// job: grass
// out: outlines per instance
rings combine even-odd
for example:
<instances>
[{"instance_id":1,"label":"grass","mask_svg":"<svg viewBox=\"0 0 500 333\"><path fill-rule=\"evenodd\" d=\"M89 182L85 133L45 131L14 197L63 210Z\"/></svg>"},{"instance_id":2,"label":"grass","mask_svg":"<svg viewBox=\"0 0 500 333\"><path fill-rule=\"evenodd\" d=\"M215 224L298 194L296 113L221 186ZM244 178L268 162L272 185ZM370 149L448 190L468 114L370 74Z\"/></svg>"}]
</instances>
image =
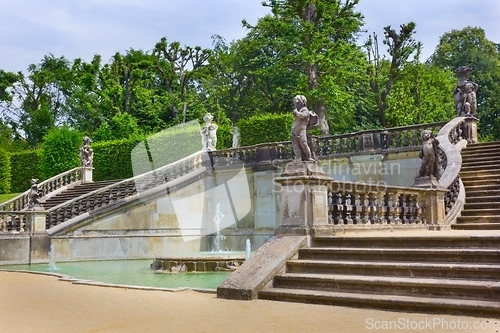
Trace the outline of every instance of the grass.
<instances>
[{"instance_id":1,"label":"grass","mask_svg":"<svg viewBox=\"0 0 500 333\"><path fill-rule=\"evenodd\" d=\"M0 194L0 203L6 202L7 201L13 198L19 194L20 193L13 193L9 194Z\"/></svg>"}]
</instances>

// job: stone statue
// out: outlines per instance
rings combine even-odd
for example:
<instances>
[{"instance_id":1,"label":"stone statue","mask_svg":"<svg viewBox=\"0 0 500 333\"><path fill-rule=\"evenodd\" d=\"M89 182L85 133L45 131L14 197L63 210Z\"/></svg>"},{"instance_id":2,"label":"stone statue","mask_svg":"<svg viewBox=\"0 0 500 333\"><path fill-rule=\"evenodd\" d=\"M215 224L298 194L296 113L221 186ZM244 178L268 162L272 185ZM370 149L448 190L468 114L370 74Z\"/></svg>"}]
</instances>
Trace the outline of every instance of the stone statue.
<instances>
[{"instance_id":1,"label":"stone statue","mask_svg":"<svg viewBox=\"0 0 500 333\"><path fill-rule=\"evenodd\" d=\"M82 165L82 167L92 167L93 159L93 149L89 146L92 141L88 136L85 136L82 141L84 142L80 148L79 155Z\"/></svg>"},{"instance_id":2,"label":"stone statue","mask_svg":"<svg viewBox=\"0 0 500 333\"><path fill-rule=\"evenodd\" d=\"M43 196L43 192L38 186L38 179L31 179L30 184L31 182L30 192L29 190L28 199L28 209L33 209L36 207L40 207L41 205L40 201L39 199Z\"/></svg>"},{"instance_id":3,"label":"stone statue","mask_svg":"<svg viewBox=\"0 0 500 333\"><path fill-rule=\"evenodd\" d=\"M230 132L233 136L232 144L232 148L236 148L240 147L240 135L239 128L236 126L232 126L230 130Z\"/></svg>"},{"instance_id":4,"label":"stone statue","mask_svg":"<svg viewBox=\"0 0 500 333\"><path fill-rule=\"evenodd\" d=\"M205 125L201 128L200 132L202 137L202 150L206 150L211 151L216 150L217 138L216 132L218 128L218 125L212 123L213 117L209 112L203 118Z\"/></svg>"},{"instance_id":5,"label":"stone statue","mask_svg":"<svg viewBox=\"0 0 500 333\"><path fill-rule=\"evenodd\" d=\"M471 116L475 117L477 109L477 99L476 95L479 87L477 83L468 80L468 76L472 70L472 69L466 66L462 66L457 68L455 72L459 75L459 81L453 93L453 98L454 98L457 116Z\"/></svg>"},{"instance_id":6,"label":"stone statue","mask_svg":"<svg viewBox=\"0 0 500 333\"><path fill-rule=\"evenodd\" d=\"M428 130L423 130L421 134L422 142L422 148L419 154L419 156L422 160L421 168L420 168L418 177L430 177L432 176L439 180L439 161L440 163L438 152L439 141L433 136L432 131Z\"/></svg>"},{"instance_id":7,"label":"stone statue","mask_svg":"<svg viewBox=\"0 0 500 333\"><path fill-rule=\"evenodd\" d=\"M308 143L308 138L307 131L311 128L315 127L319 125L318 117L314 111L310 111L306 106L307 101L304 95L298 95L293 98L294 108L292 114L295 119L291 131L291 141L295 156L295 160L304 161L314 161L313 156L314 156Z\"/></svg>"}]
</instances>

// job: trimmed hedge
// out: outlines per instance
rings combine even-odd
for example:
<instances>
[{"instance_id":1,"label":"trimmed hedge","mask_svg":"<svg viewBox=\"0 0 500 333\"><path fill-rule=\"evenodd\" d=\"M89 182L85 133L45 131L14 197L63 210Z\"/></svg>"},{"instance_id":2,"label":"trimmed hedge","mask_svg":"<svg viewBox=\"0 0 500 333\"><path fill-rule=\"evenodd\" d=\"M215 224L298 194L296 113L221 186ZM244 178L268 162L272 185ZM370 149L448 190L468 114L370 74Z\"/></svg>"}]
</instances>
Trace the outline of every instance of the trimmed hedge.
<instances>
[{"instance_id":1,"label":"trimmed hedge","mask_svg":"<svg viewBox=\"0 0 500 333\"><path fill-rule=\"evenodd\" d=\"M40 169L42 178L46 179L64 172L79 166L81 162L79 158L79 147L81 147L83 135L76 131L70 129L66 127L54 128L44 137L41 147L41 152Z\"/></svg>"},{"instance_id":2,"label":"trimmed hedge","mask_svg":"<svg viewBox=\"0 0 500 333\"><path fill-rule=\"evenodd\" d=\"M10 186L11 188L10 181L11 176L10 167L10 161L9 156L7 152L1 149L0 150L0 194L5 194L10 193Z\"/></svg>"},{"instance_id":3,"label":"trimmed hedge","mask_svg":"<svg viewBox=\"0 0 500 333\"><path fill-rule=\"evenodd\" d=\"M237 123L241 134L240 138L241 142L241 146L248 146L268 142L278 142L290 140L290 135L291 127L294 121L293 117L291 113L282 114L268 113L260 114L247 118L242 119Z\"/></svg>"},{"instance_id":4,"label":"trimmed hedge","mask_svg":"<svg viewBox=\"0 0 500 333\"><path fill-rule=\"evenodd\" d=\"M41 179L40 164L40 150L29 150L27 151L12 153L9 155L11 167L11 193L18 193L26 191L30 188L30 180L34 178Z\"/></svg>"}]
</instances>

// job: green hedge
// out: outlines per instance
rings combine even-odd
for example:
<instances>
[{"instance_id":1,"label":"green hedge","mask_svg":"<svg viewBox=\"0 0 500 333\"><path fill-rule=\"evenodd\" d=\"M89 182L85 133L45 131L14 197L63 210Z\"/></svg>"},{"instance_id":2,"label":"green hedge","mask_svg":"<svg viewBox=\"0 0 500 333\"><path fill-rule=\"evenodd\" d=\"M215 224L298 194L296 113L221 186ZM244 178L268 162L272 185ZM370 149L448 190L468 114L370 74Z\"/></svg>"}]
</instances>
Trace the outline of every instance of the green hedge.
<instances>
[{"instance_id":1,"label":"green hedge","mask_svg":"<svg viewBox=\"0 0 500 333\"><path fill-rule=\"evenodd\" d=\"M291 113L282 114L268 113L260 114L247 118L242 119L237 123L240 130L240 138L241 146L248 146L268 142L278 142L290 140L290 131L294 120Z\"/></svg>"},{"instance_id":2,"label":"green hedge","mask_svg":"<svg viewBox=\"0 0 500 333\"><path fill-rule=\"evenodd\" d=\"M26 191L30 188L30 180L34 178L41 179L40 164L40 150L28 150L26 151L18 152L10 154L11 174L11 193L18 193Z\"/></svg>"},{"instance_id":3,"label":"green hedge","mask_svg":"<svg viewBox=\"0 0 500 333\"><path fill-rule=\"evenodd\" d=\"M79 166L81 162L79 158L79 147L81 147L83 135L76 131L70 129L66 127L54 128L44 137L41 147L41 152L40 169L42 178L46 179L64 172Z\"/></svg>"},{"instance_id":4,"label":"green hedge","mask_svg":"<svg viewBox=\"0 0 500 333\"><path fill-rule=\"evenodd\" d=\"M1 149L0 150L0 194L5 194L10 193L10 186L11 188L10 181L11 176L10 167L10 161L9 156L7 152Z\"/></svg>"}]
</instances>

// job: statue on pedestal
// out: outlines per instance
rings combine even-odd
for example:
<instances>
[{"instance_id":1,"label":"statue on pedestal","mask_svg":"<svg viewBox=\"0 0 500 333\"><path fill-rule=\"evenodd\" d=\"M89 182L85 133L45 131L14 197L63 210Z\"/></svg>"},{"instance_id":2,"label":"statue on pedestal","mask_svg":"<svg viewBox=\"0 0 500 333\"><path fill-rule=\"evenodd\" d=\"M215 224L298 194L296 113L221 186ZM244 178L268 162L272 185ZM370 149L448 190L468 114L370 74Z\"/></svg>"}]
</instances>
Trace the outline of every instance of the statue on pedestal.
<instances>
[{"instance_id":1,"label":"statue on pedestal","mask_svg":"<svg viewBox=\"0 0 500 333\"><path fill-rule=\"evenodd\" d=\"M292 114L295 119L291 131L291 141L295 156L295 160L302 161L315 161L313 157L314 155L308 142L312 142L308 137L308 130L319 125L318 115L314 111L308 110L306 105L307 101L304 95L298 95L293 98L294 107Z\"/></svg>"},{"instance_id":2,"label":"statue on pedestal","mask_svg":"<svg viewBox=\"0 0 500 333\"><path fill-rule=\"evenodd\" d=\"M41 203L39 199L43 196L43 192L38 186L38 179L31 179L30 184L31 182L30 192L29 190L28 199L28 204L27 206L28 210L37 210L35 209L42 207Z\"/></svg>"},{"instance_id":3,"label":"statue on pedestal","mask_svg":"<svg viewBox=\"0 0 500 333\"><path fill-rule=\"evenodd\" d=\"M218 125L212 123L213 117L209 112L202 119L206 122L200 130L200 133L202 137L202 150L206 150L211 151L216 150L217 138L216 132L218 128Z\"/></svg>"},{"instance_id":4,"label":"statue on pedestal","mask_svg":"<svg viewBox=\"0 0 500 333\"><path fill-rule=\"evenodd\" d=\"M477 109L477 92L479 87L477 83L468 80L468 76L471 72L472 68L466 66L462 66L457 68L455 72L459 75L459 81L453 93L453 98L454 98L457 116L470 116L475 117Z\"/></svg>"},{"instance_id":5,"label":"statue on pedestal","mask_svg":"<svg viewBox=\"0 0 500 333\"><path fill-rule=\"evenodd\" d=\"M440 175L440 159L438 151L439 143L430 130L423 130L421 134L422 146L419 156L421 159L421 166L418 172L418 176L415 178L415 182L413 186L420 187L427 187L436 188L440 187L439 183Z\"/></svg>"},{"instance_id":6,"label":"statue on pedestal","mask_svg":"<svg viewBox=\"0 0 500 333\"><path fill-rule=\"evenodd\" d=\"M82 165L82 167L87 167L91 168L92 167L93 159L93 149L89 146L92 141L88 136L85 136L82 141L83 141L79 151L79 155Z\"/></svg>"},{"instance_id":7,"label":"statue on pedestal","mask_svg":"<svg viewBox=\"0 0 500 333\"><path fill-rule=\"evenodd\" d=\"M233 136L232 141L232 148L236 148L240 147L240 132L238 127L236 126L232 126L230 130L230 132Z\"/></svg>"}]
</instances>

